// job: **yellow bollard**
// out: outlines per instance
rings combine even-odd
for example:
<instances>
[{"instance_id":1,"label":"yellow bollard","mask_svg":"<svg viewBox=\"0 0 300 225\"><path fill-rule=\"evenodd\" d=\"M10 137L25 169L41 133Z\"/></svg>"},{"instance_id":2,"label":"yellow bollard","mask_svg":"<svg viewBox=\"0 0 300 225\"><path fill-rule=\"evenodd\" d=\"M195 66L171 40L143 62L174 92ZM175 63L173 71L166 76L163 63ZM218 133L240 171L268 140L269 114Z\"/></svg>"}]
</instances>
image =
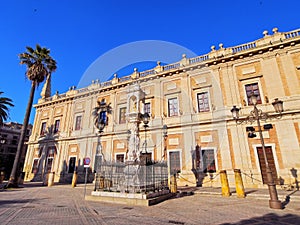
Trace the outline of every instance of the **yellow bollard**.
<instances>
[{"instance_id":1,"label":"yellow bollard","mask_svg":"<svg viewBox=\"0 0 300 225\"><path fill-rule=\"evenodd\" d=\"M172 177L171 175L170 184L170 189L171 193L177 193L177 184L176 179L176 175L175 173Z\"/></svg>"},{"instance_id":2,"label":"yellow bollard","mask_svg":"<svg viewBox=\"0 0 300 225\"><path fill-rule=\"evenodd\" d=\"M240 169L234 169L235 179L236 191L238 199L239 198L245 198L246 195L245 194L243 182L241 175L241 173Z\"/></svg>"},{"instance_id":3,"label":"yellow bollard","mask_svg":"<svg viewBox=\"0 0 300 225\"><path fill-rule=\"evenodd\" d=\"M72 179L72 186L73 188L76 187L77 181L77 173L78 172L74 171Z\"/></svg>"},{"instance_id":4,"label":"yellow bollard","mask_svg":"<svg viewBox=\"0 0 300 225\"><path fill-rule=\"evenodd\" d=\"M229 197L231 195L228 181L227 176L226 170L222 170L220 171L220 175L222 190L222 196L227 197Z\"/></svg>"},{"instance_id":5,"label":"yellow bollard","mask_svg":"<svg viewBox=\"0 0 300 225\"><path fill-rule=\"evenodd\" d=\"M104 183L105 180L103 176L100 176L99 187L101 189L103 189L105 186L105 181Z\"/></svg>"},{"instance_id":6,"label":"yellow bollard","mask_svg":"<svg viewBox=\"0 0 300 225\"><path fill-rule=\"evenodd\" d=\"M53 186L54 182L54 178L55 172L50 172L48 177L48 181L47 185L48 187Z\"/></svg>"}]
</instances>

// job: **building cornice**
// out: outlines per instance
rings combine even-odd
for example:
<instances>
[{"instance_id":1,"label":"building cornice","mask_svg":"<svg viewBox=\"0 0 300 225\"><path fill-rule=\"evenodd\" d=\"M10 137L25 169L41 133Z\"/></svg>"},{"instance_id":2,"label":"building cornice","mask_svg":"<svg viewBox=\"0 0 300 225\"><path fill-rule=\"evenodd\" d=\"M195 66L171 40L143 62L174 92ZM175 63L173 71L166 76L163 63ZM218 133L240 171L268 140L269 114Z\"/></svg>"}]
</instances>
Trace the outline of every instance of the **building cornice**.
<instances>
[{"instance_id":1,"label":"building cornice","mask_svg":"<svg viewBox=\"0 0 300 225\"><path fill-rule=\"evenodd\" d=\"M136 68L132 74L119 78L115 75L113 79L102 83L96 81L92 81L92 84L85 88L77 89L73 86L66 93L60 94L56 94L51 97L39 100L38 104L34 105L35 108L39 108L70 101L76 99L98 94L112 90L122 88L137 82L140 83L146 82L152 80L170 76L197 69L213 67L245 58L252 57L277 50L291 47L300 44L300 29L295 30L288 32L278 32L278 28L274 28L272 36L268 34L268 32L264 31L264 37L255 41L232 47L225 48L221 43L217 51L214 45L211 47L211 51L207 54L191 58L186 58L186 55L183 55L181 61L162 66L159 61L156 67L152 69L140 72L138 72Z\"/></svg>"}]
</instances>

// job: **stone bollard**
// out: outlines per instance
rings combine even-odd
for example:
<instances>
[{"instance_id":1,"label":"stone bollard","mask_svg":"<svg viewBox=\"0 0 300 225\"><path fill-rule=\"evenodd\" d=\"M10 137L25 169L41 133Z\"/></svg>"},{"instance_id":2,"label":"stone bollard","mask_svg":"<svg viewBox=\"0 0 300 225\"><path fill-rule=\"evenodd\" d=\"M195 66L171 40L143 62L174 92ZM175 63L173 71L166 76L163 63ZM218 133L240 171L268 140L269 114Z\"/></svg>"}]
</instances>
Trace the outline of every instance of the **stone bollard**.
<instances>
[{"instance_id":1,"label":"stone bollard","mask_svg":"<svg viewBox=\"0 0 300 225\"><path fill-rule=\"evenodd\" d=\"M170 189L171 193L177 193L177 186L176 175L175 173L172 177L171 175L170 184Z\"/></svg>"},{"instance_id":2,"label":"stone bollard","mask_svg":"<svg viewBox=\"0 0 300 225\"><path fill-rule=\"evenodd\" d=\"M246 195L245 194L243 182L241 175L241 173L240 169L234 169L235 179L236 191L238 199L239 198L245 198Z\"/></svg>"},{"instance_id":3,"label":"stone bollard","mask_svg":"<svg viewBox=\"0 0 300 225\"><path fill-rule=\"evenodd\" d=\"M55 172L50 172L48 178L48 184L47 185L48 187L53 186L54 182L54 178Z\"/></svg>"},{"instance_id":4,"label":"stone bollard","mask_svg":"<svg viewBox=\"0 0 300 225\"><path fill-rule=\"evenodd\" d=\"M228 181L227 176L226 170L222 170L220 171L220 175L222 190L222 196L227 197L229 197L231 195Z\"/></svg>"},{"instance_id":5,"label":"stone bollard","mask_svg":"<svg viewBox=\"0 0 300 225\"><path fill-rule=\"evenodd\" d=\"M78 171L74 171L72 179L72 186L73 188L76 187L77 181L77 175L78 177L77 172Z\"/></svg>"}]
</instances>

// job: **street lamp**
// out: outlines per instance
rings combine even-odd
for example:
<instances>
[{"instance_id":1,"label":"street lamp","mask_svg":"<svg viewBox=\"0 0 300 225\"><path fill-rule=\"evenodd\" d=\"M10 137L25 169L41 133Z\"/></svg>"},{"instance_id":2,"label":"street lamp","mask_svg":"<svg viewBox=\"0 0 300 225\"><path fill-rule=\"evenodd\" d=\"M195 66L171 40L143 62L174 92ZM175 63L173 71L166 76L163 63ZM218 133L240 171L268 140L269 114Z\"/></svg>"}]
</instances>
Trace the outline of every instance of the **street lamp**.
<instances>
[{"instance_id":1,"label":"street lamp","mask_svg":"<svg viewBox=\"0 0 300 225\"><path fill-rule=\"evenodd\" d=\"M149 113L145 112L147 113L141 114L141 118L143 122L144 126L143 124L144 127L145 137L145 153L147 153L147 138L146 131L149 126L148 125L150 118L150 117Z\"/></svg>"},{"instance_id":2,"label":"street lamp","mask_svg":"<svg viewBox=\"0 0 300 225\"><path fill-rule=\"evenodd\" d=\"M1 145L5 144L6 140L4 138L3 140L1 136L0 144L1 142Z\"/></svg>"},{"instance_id":3,"label":"street lamp","mask_svg":"<svg viewBox=\"0 0 300 225\"><path fill-rule=\"evenodd\" d=\"M107 104L104 98L100 101L98 101L98 105L94 108L93 112L94 120L94 124L98 131L99 136L98 137L98 145L96 150L95 159L95 163L94 168L96 172L99 168L102 160L102 151L101 138L101 134L102 134L104 129L108 122L107 117L107 113L111 113L111 109L112 111L110 104Z\"/></svg>"},{"instance_id":4,"label":"street lamp","mask_svg":"<svg viewBox=\"0 0 300 225\"><path fill-rule=\"evenodd\" d=\"M267 183L270 197L269 204L270 208L277 209L282 209L282 205L281 201L278 200L278 196L276 188L276 185L273 178L271 169L267 160L267 157L265 147L264 140L261 127L260 120L266 120L269 116L268 114L257 108L257 98L258 96L253 93L250 97L250 99L254 107L255 108L251 111L249 116L245 119L239 119L239 111L240 109L235 106L231 109L232 115L236 122L244 122L242 121L248 122L248 121L252 123L256 120L258 128L258 131L262 147L263 155L265 163L266 170L267 176ZM272 104L274 106L276 113L279 113L280 117L283 110L283 101L279 100L276 98ZM251 133L253 130L250 129Z\"/></svg>"},{"instance_id":5,"label":"street lamp","mask_svg":"<svg viewBox=\"0 0 300 225\"><path fill-rule=\"evenodd\" d=\"M164 124L162 128L163 135L164 141L164 151L163 158L166 159L167 159L167 147L166 142L168 135L168 128L166 124Z\"/></svg>"}]
</instances>

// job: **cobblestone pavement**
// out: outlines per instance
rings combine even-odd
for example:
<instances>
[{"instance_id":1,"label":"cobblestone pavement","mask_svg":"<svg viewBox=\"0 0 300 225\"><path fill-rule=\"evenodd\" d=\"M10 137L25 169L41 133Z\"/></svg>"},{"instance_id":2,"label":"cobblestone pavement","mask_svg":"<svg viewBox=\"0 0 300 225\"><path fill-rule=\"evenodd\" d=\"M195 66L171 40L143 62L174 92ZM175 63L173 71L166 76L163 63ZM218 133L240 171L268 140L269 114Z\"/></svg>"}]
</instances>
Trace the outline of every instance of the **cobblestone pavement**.
<instances>
[{"instance_id":1,"label":"cobblestone pavement","mask_svg":"<svg viewBox=\"0 0 300 225\"><path fill-rule=\"evenodd\" d=\"M8 224L12 225L16 224L21 225L49 224L53 225L58 224L64 225L99 224L161 224L192 224L199 225L204 224L241 225L252 224L256 225L260 224L300 224L300 201L293 201L292 197L283 210L275 210L268 208L268 199L256 198L251 198L239 199L233 196L227 198L214 195L205 195L197 194L168 200L156 205L148 207L116 204L100 202L84 201L84 185L78 185L75 189L68 185L57 185L50 187L44 187L39 185L27 185L23 188L0 190L0 224L4 225ZM86 194L90 194L93 187L92 185L87 185Z\"/></svg>"}]
</instances>

